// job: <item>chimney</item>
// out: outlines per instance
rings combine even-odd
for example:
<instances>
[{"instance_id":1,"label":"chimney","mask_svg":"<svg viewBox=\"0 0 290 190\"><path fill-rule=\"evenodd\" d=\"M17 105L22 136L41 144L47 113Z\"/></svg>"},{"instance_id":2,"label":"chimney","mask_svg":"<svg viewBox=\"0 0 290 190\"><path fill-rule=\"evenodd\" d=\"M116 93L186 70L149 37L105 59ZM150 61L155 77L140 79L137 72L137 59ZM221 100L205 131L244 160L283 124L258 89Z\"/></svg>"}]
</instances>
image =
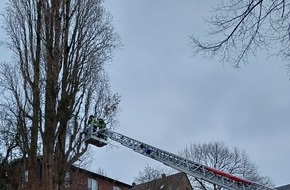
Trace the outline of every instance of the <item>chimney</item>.
<instances>
[{"instance_id":1,"label":"chimney","mask_svg":"<svg viewBox=\"0 0 290 190\"><path fill-rule=\"evenodd\" d=\"M161 178L165 178L166 176L167 175L163 173L161 176L163 177Z\"/></svg>"},{"instance_id":2,"label":"chimney","mask_svg":"<svg viewBox=\"0 0 290 190\"><path fill-rule=\"evenodd\" d=\"M136 186L136 183L134 182L133 181L132 186Z\"/></svg>"}]
</instances>

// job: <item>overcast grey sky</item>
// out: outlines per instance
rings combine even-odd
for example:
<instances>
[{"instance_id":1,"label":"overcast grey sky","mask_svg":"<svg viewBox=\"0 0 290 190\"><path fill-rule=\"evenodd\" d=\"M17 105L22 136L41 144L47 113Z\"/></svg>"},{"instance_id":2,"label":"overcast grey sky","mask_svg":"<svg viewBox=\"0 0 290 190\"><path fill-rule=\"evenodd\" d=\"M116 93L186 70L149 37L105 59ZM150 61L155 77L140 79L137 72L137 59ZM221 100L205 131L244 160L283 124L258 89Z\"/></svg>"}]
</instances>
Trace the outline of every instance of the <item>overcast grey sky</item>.
<instances>
[{"instance_id":1,"label":"overcast grey sky","mask_svg":"<svg viewBox=\"0 0 290 190\"><path fill-rule=\"evenodd\" d=\"M290 151L290 116L290 81L284 66L284 62L273 59L267 60L265 55L261 53L255 58L250 59L250 63L238 71L228 65L220 63L218 58L210 60L192 56L189 44L189 36L193 34L202 35L207 28L202 18L207 17L214 2L219 1L201 0L121 0L105 0L105 7L114 17L113 21L116 31L120 34L124 46L122 50L116 53L113 61L108 69L111 79L112 92L118 92L122 97L121 105L122 109L119 116L120 126L115 130L123 134L171 152L176 153L192 143L200 143L212 141L224 141L226 145L237 147L246 151L253 162L258 166L261 173L271 178L278 187L290 183L289 169ZM120 145L118 149L100 148L95 148L95 158L91 170L95 171L98 167L104 169L108 176L130 184L138 174L147 164L153 166L164 166L157 162L136 153ZM3 49L2 55L7 54ZM1 0L2 7L5 0Z\"/></svg>"},{"instance_id":2,"label":"overcast grey sky","mask_svg":"<svg viewBox=\"0 0 290 190\"><path fill-rule=\"evenodd\" d=\"M112 90L122 95L121 107L119 132L171 152L176 153L191 143L215 141L219 140L230 146L235 146L246 151L253 162L258 166L261 173L271 178L277 186L290 183L289 169L290 149L289 137L290 131L290 82L283 62L279 62L274 59L267 60L262 52L255 58L251 59L249 64L237 71L228 65L224 65L217 59L209 60L198 57L192 57L189 36L193 34L203 35L207 29L203 18L208 16L215 1L205 0L143 0L105 0L105 7L110 11L114 18L113 24L121 36L124 46L122 50L117 53L109 70L110 71ZM94 167L101 167L106 170L109 176L128 183L133 182L133 178L148 164L152 166L162 165L130 150L120 145L118 149L111 150L107 148L97 150Z\"/></svg>"}]
</instances>

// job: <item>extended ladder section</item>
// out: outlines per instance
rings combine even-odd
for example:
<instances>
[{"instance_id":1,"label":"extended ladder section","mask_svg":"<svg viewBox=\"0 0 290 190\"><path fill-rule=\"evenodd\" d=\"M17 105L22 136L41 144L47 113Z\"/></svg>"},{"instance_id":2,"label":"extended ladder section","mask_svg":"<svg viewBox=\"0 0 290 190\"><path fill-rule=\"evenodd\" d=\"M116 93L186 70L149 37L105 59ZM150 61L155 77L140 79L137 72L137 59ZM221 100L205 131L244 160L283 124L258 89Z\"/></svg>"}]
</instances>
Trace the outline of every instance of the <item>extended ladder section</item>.
<instances>
[{"instance_id":1,"label":"extended ladder section","mask_svg":"<svg viewBox=\"0 0 290 190\"><path fill-rule=\"evenodd\" d=\"M215 184L230 190L273 190L273 189L256 183L221 171L198 163L192 161L177 155L168 152L147 144L118 133L108 129L104 129L103 131L97 131L93 129L93 126L89 126L85 131L86 135L85 140L87 143L92 144L99 147L104 146L107 142L104 138L100 138L100 136L107 138L109 138L114 141L118 142L124 146L128 147L136 152L155 160L159 161L168 166L185 173L196 178L204 180L210 183Z\"/></svg>"}]
</instances>

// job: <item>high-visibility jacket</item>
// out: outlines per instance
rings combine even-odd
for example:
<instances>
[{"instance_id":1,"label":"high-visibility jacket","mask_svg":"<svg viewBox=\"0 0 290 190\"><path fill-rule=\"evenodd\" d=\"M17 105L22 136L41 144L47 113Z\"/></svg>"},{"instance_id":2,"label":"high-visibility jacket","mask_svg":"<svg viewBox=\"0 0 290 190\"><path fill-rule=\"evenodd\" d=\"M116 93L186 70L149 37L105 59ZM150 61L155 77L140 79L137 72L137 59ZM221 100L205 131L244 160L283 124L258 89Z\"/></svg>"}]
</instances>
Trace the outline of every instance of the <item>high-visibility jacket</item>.
<instances>
[{"instance_id":1,"label":"high-visibility jacket","mask_svg":"<svg viewBox=\"0 0 290 190\"><path fill-rule=\"evenodd\" d=\"M102 129L106 128L106 125L103 119L99 118L98 117L97 121L93 115L90 115L88 122L88 123L92 125L96 128Z\"/></svg>"}]
</instances>

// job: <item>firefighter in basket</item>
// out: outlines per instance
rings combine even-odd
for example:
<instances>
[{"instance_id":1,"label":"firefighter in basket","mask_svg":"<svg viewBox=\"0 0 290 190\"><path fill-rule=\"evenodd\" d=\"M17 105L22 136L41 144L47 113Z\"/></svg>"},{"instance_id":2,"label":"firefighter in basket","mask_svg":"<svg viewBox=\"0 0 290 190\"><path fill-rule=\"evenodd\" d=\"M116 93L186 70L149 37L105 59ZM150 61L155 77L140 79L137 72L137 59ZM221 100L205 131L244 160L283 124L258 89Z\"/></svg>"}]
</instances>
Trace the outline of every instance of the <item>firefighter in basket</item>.
<instances>
[{"instance_id":1,"label":"firefighter in basket","mask_svg":"<svg viewBox=\"0 0 290 190\"><path fill-rule=\"evenodd\" d=\"M91 115L89 117L88 124L91 124L94 128L95 129L98 131L102 132L106 127L106 124L102 118L98 118L96 121L95 116ZM107 139L106 137L100 134L99 133L98 137L103 139Z\"/></svg>"}]
</instances>

